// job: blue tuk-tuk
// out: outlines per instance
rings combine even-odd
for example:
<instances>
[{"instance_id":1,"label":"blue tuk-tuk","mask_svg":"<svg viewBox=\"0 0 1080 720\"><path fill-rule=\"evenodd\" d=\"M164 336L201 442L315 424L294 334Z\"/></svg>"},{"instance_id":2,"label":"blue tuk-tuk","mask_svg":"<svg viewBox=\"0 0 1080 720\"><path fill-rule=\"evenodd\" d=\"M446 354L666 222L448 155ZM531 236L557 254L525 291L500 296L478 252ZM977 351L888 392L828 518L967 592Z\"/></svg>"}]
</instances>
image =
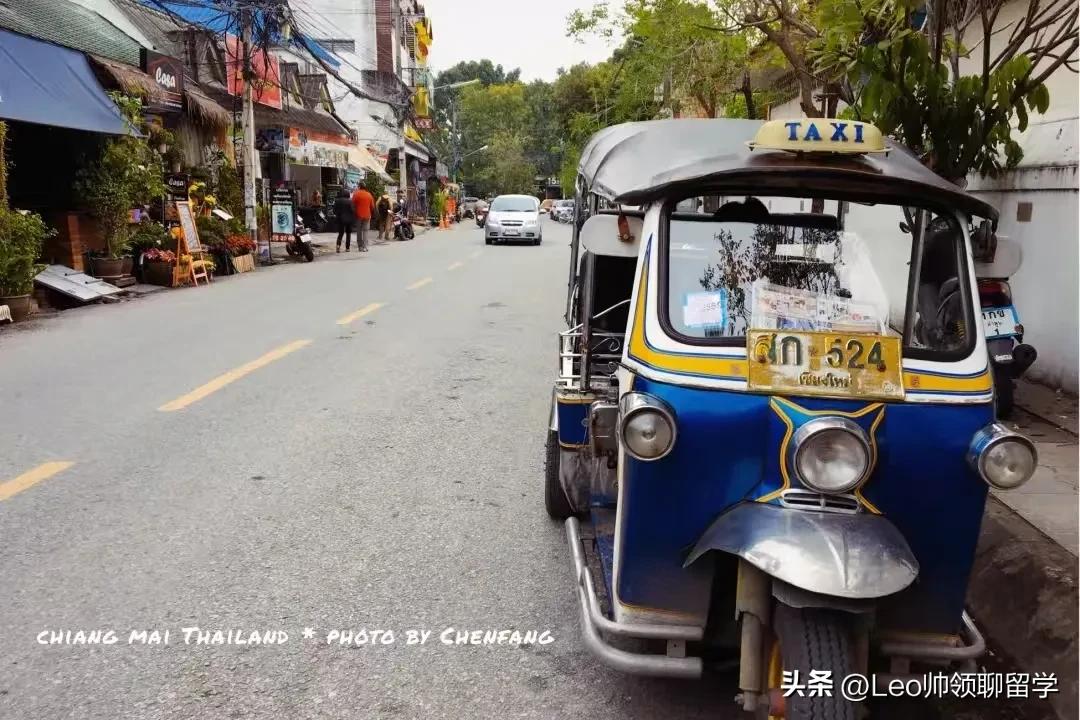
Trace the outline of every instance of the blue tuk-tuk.
<instances>
[{"instance_id":1,"label":"blue tuk-tuk","mask_svg":"<svg viewBox=\"0 0 1080 720\"><path fill-rule=\"evenodd\" d=\"M628 673L699 678L708 657L738 662L739 703L745 710L777 718L854 718L857 704L838 690L845 675L879 672L902 678L919 665L970 667L986 646L963 606L988 488L1010 489L1028 481L1037 464L1034 444L994 421L994 397L972 261L971 234L997 222L994 208L930 172L909 151L886 140L872 124L830 119L774 120L654 120L611 127L596 134L584 149L578 173L567 307L549 423L545 493L548 514L566 523L585 643L605 664ZM782 680L812 675L836 683L831 694L781 693Z\"/></svg>"}]
</instances>

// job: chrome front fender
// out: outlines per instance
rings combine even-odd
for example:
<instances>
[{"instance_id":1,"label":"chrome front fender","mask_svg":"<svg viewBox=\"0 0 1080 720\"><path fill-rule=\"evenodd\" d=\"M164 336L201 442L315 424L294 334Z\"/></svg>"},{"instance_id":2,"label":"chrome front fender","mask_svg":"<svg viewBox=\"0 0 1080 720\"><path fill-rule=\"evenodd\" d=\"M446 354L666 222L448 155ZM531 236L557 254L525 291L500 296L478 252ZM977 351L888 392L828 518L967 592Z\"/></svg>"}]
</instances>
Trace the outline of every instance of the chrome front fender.
<instances>
[{"instance_id":1,"label":"chrome front fender","mask_svg":"<svg viewBox=\"0 0 1080 720\"><path fill-rule=\"evenodd\" d=\"M710 550L718 550L738 556L773 577L810 592L842 598L867 599L884 597L902 590L913 582L919 571L918 563L900 532L885 517L868 513L846 514L795 510L757 502L743 502L720 515L702 535L683 565L689 565Z\"/></svg>"}]
</instances>

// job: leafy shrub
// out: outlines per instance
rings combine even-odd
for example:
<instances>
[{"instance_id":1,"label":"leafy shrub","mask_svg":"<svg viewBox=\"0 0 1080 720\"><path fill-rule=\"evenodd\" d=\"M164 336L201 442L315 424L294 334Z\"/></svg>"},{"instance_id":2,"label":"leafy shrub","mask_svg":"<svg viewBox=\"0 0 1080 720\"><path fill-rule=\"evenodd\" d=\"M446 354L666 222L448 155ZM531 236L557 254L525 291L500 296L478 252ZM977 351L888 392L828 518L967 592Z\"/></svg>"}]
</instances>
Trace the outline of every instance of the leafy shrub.
<instances>
[{"instance_id":1,"label":"leafy shrub","mask_svg":"<svg viewBox=\"0 0 1080 720\"><path fill-rule=\"evenodd\" d=\"M32 291L34 277L45 267L37 263L45 239L55 234L44 222L39 215L32 213L22 213L0 206L0 296L12 296L28 294Z\"/></svg>"}]
</instances>

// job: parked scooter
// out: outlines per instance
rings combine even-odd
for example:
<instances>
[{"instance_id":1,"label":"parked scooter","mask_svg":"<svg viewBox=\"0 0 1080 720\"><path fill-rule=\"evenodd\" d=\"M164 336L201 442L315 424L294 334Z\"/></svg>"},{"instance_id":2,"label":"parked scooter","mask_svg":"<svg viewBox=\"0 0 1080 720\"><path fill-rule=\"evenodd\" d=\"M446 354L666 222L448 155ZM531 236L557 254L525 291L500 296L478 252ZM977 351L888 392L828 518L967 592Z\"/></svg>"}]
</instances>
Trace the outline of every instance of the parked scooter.
<instances>
[{"instance_id":1,"label":"parked scooter","mask_svg":"<svg viewBox=\"0 0 1080 720\"><path fill-rule=\"evenodd\" d=\"M310 231L305 225L301 218L297 216L294 222L294 232L291 240L286 243L286 252L291 256L303 256L308 263L314 261L314 253L312 248Z\"/></svg>"},{"instance_id":2,"label":"parked scooter","mask_svg":"<svg viewBox=\"0 0 1080 720\"><path fill-rule=\"evenodd\" d=\"M410 240L414 238L415 234L411 222L407 216L402 210L394 214L394 237L398 240Z\"/></svg>"},{"instance_id":3,"label":"parked scooter","mask_svg":"<svg viewBox=\"0 0 1080 720\"><path fill-rule=\"evenodd\" d=\"M1022 252L1019 244L1004 236L996 236L987 224L976 230L972 236L975 266L983 324L994 379L997 415L1002 418L1010 417L1014 406L1014 383L1036 360L1037 352L1034 347L1023 342L1024 328L1014 304L1008 279L1019 269L1022 259Z\"/></svg>"}]
</instances>

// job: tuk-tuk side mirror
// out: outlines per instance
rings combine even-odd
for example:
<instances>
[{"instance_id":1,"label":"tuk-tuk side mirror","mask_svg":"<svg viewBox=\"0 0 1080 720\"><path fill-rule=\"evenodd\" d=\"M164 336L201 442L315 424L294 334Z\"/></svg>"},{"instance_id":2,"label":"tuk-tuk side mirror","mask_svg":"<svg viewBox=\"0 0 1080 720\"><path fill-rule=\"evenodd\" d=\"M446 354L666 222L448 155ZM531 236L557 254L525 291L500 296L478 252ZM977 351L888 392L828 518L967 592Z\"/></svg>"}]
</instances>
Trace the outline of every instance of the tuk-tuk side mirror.
<instances>
[{"instance_id":1,"label":"tuk-tuk side mirror","mask_svg":"<svg viewBox=\"0 0 1080 720\"><path fill-rule=\"evenodd\" d=\"M993 263L997 249L997 237L994 231L993 224L990 220L984 220L973 232L971 238L974 261L982 263Z\"/></svg>"}]
</instances>

